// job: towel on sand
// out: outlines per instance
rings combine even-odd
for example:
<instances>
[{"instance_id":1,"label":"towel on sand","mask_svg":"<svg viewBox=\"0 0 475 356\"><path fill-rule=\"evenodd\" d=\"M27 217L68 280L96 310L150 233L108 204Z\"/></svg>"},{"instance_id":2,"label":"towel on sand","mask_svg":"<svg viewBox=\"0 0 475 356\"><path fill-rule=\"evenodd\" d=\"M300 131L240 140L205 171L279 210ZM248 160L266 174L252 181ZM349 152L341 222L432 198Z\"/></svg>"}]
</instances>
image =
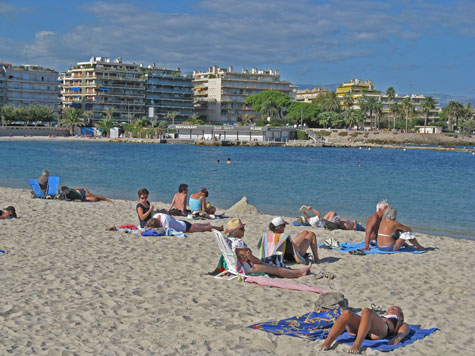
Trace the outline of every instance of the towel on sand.
<instances>
[{"instance_id":1,"label":"towel on sand","mask_svg":"<svg viewBox=\"0 0 475 356\"><path fill-rule=\"evenodd\" d=\"M420 254L421 253L426 253L423 251L419 251L415 248L411 247L408 248L404 247L397 251L382 251L376 246L371 246L370 244L370 249L367 251L365 251L365 254L390 254L403 252L407 252ZM363 249L365 245L364 241L357 243L340 243L340 249L332 249L337 251L346 252ZM317 244L320 246L324 246L324 244Z\"/></svg>"},{"instance_id":2,"label":"towel on sand","mask_svg":"<svg viewBox=\"0 0 475 356\"><path fill-rule=\"evenodd\" d=\"M307 222L305 223L301 223L297 221L294 221L293 224L295 226L309 226L311 225Z\"/></svg>"},{"instance_id":3,"label":"towel on sand","mask_svg":"<svg viewBox=\"0 0 475 356\"><path fill-rule=\"evenodd\" d=\"M149 229L142 232L141 233L142 236L175 236L183 238L187 237L186 236L183 232L179 231L177 231L171 228L167 228L164 233L160 233L153 229Z\"/></svg>"},{"instance_id":4,"label":"towel on sand","mask_svg":"<svg viewBox=\"0 0 475 356\"><path fill-rule=\"evenodd\" d=\"M286 335L304 338L311 340L325 339L337 318L340 316L344 309L340 308L332 311L316 311L286 319L278 321L259 323L247 327L264 331L278 335ZM369 347L381 351L390 351L400 347L406 346L433 333L438 328L422 329L416 325L409 325L410 329L409 335L397 345L389 345L390 339L369 340L365 339L361 347ZM345 332L336 339L338 342L352 345L356 338Z\"/></svg>"},{"instance_id":5,"label":"towel on sand","mask_svg":"<svg viewBox=\"0 0 475 356\"><path fill-rule=\"evenodd\" d=\"M315 293L319 294L328 293L329 291L319 288L297 283L287 281L283 279L273 278L268 277L264 276L253 276L247 275L245 278L245 282L258 284L262 286L265 286L298 291L306 291Z\"/></svg>"}]
</instances>

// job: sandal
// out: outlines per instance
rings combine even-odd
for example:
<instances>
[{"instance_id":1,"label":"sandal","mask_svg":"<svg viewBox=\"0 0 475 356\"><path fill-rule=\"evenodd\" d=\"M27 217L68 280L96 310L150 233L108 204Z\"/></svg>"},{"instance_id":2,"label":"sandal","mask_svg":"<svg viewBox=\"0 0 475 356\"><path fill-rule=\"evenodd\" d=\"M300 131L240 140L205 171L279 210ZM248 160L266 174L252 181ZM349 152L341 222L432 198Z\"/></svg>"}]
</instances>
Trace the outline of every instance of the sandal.
<instances>
[{"instance_id":1,"label":"sandal","mask_svg":"<svg viewBox=\"0 0 475 356\"><path fill-rule=\"evenodd\" d=\"M365 255L365 252L362 250L355 250L348 252L352 255Z\"/></svg>"},{"instance_id":2,"label":"sandal","mask_svg":"<svg viewBox=\"0 0 475 356\"><path fill-rule=\"evenodd\" d=\"M323 272L319 272L315 275L316 279L320 279L324 278L326 274Z\"/></svg>"},{"instance_id":3,"label":"sandal","mask_svg":"<svg viewBox=\"0 0 475 356\"><path fill-rule=\"evenodd\" d=\"M325 272L324 275L324 277L331 280L335 278L335 275L330 273Z\"/></svg>"}]
</instances>

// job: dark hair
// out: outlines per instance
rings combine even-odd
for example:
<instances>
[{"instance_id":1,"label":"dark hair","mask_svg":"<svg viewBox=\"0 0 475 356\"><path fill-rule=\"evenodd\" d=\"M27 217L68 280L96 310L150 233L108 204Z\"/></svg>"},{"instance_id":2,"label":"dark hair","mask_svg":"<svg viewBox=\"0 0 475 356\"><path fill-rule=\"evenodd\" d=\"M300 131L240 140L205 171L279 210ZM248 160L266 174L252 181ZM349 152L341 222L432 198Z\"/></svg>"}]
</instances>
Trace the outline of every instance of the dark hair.
<instances>
[{"instance_id":1,"label":"dark hair","mask_svg":"<svg viewBox=\"0 0 475 356\"><path fill-rule=\"evenodd\" d=\"M8 206L5 210L9 211L11 212L11 216L15 218L17 218L17 216L15 208L12 206Z\"/></svg>"},{"instance_id":2,"label":"dark hair","mask_svg":"<svg viewBox=\"0 0 475 356\"><path fill-rule=\"evenodd\" d=\"M273 225L275 224L269 223L269 230L273 232L277 232L275 231L277 230L279 226L277 226Z\"/></svg>"},{"instance_id":3,"label":"dark hair","mask_svg":"<svg viewBox=\"0 0 475 356\"><path fill-rule=\"evenodd\" d=\"M184 191L188 188L188 185L186 184L180 184L178 188L178 190L180 193Z\"/></svg>"},{"instance_id":4,"label":"dark hair","mask_svg":"<svg viewBox=\"0 0 475 356\"><path fill-rule=\"evenodd\" d=\"M205 197L208 197L209 194L206 188L202 188L201 191L203 194L204 192Z\"/></svg>"},{"instance_id":5,"label":"dark hair","mask_svg":"<svg viewBox=\"0 0 475 356\"><path fill-rule=\"evenodd\" d=\"M146 227L152 228L156 228L160 227L160 225L158 219L154 218L150 218L146 223Z\"/></svg>"},{"instance_id":6,"label":"dark hair","mask_svg":"<svg viewBox=\"0 0 475 356\"><path fill-rule=\"evenodd\" d=\"M149 191L145 188L142 188L138 190L138 196L140 199L140 196L144 194L149 195Z\"/></svg>"},{"instance_id":7,"label":"dark hair","mask_svg":"<svg viewBox=\"0 0 475 356\"><path fill-rule=\"evenodd\" d=\"M62 186L61 189L61 191L70 190L70 188L66 186Z\"/></svg>"}]
</instances>

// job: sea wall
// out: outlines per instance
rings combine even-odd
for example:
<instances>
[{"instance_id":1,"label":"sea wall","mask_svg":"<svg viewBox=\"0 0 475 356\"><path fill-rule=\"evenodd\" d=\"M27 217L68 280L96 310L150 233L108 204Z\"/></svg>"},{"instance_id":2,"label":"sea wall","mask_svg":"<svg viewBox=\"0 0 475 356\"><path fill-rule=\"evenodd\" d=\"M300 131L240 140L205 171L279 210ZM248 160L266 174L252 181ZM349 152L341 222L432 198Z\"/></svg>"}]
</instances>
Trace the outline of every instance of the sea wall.
<instances>
[{"instance_id":1,"label":"sea wall","mask_svg":"<svg viewBox=\"0 0 475 356\"><path fill-rule=\"evenodd\" d=\"M15 126L0 126L0 136L44 136L51 136L49 135L58 136L64 137L69 135L69 129L62 128L44 127L37 127Z\"/></svg>"}]
</instances>

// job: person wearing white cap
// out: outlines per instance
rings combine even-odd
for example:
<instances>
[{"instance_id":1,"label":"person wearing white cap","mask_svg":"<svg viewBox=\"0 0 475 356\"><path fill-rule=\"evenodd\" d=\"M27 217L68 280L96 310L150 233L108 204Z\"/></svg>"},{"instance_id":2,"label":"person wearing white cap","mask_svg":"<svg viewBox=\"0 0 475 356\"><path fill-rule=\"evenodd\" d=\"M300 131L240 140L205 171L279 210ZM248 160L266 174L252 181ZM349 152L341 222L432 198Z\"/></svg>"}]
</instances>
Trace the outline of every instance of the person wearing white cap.
<instances>
[{"instance_id":1,"label":"person wearing white cap","mask_svg":"<svg viewBox=\"0 0 475 356\"><path fill-rule=\"evenodd\" d=\"M235 253L245 274L254 273L265 273L283 278L298 278L307 275L311 267L311 263L306 267L298 269L282 268L262 262L260 259L253 255L251 250L247 247L246 243L242 241L245 231L245 224L238 218L232 218L227 224L227 229L223 232L228 235L225 239L228 244Z\"/></svg>"},{"instance_id":2,"label":"person wearing white cap","mask_svg":"<svg viewBox=\"0 0 475 356\"><path fill-rule=\"evenodd\" d=\"M311 248L314 262L319 262L317 241L315 233L305 230L298 234L295 238L291 239L293 250L293 254L296 261L306 264L306 260L304 257L309 247ZM281 217L274 217L269 225L269 229L272 234L283 234L285 230L285 226L289 224Z\"/></svg>"}]
</instances>

